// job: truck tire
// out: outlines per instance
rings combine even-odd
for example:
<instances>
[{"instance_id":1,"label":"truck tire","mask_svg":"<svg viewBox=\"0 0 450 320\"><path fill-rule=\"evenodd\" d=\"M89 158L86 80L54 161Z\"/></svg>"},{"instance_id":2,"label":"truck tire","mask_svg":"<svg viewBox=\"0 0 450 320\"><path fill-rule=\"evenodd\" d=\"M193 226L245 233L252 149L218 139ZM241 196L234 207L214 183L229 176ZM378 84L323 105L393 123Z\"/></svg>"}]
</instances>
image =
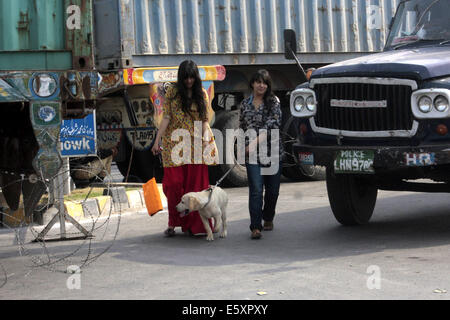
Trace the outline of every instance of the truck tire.
<instances>
[{"instance_id":1,"label":"truck tire","mask_svg":"<svg viewBox=\"0 0 450 320\"><path fill-rule=\"evenodd\" d=\"M118 166L119 171L124 178L123 182L125 182L126 177L128 172L128 162L126 161L119 161L121 162L116 162L117 168ZM128 179L127 182L135 182L139 183L143 182L138 176L136 172L134 172L133 168L133 164L128 175Z\"/></svg>"},{"instance_id":2,"label":"truck tire","mask_svg":"<svg viewBox=\"0 0 450 320\"><path fill-rule=\"evenodd\" d=\"M284 155L282 172L283 176L292 181L300 182L303 181L318 181L326 179L326 168L321 166L307 165L298 165L292 150L292 146L297 135L298 120L290 114L289 108L283 108L283 125L281 134L282 138L285 155Z\"/></svg>"},{"instance_id":3,"label":"truck tire","mask_svg":"<svg viewBox=\"0 0 450 320\"><path fill-rule=\"evenodd\" d=\"M367 224L372 216L376 202L378 190L376 186L366 177L352 174L343 174L335 175L333 168L328 168L326 178L328 196L332 211L337 221L345 226L354 226Z\"/></svg>"},{"instance_id":4,"label":"truck tire","mask_svg":"<svg viewBox=\"0 0 450 320\"><path fill-rule=\"evenodd\" d=\"M123 161L116 161L116 164L120 172L126 180L129 166L129 162L132 154L132 162L128 176L127 182L131 182L144 183L156 176L155 175L155 167L160 165L158 159L154 157L150 149L142 151L136 150L132 150L132 145L128 140L126 136L123 136L119 148L123 148L125 149L118 152L125 152L125 157Z\"/></svg>"},{"instance_id":5,"label":"truck tire","mask_svg":"<svg viewBox=\"0 0 450 320\"><path fill-rule=\"evenodd\" d=\"M216 127L217 124L222 123L223 123L223 120L227 113L227 111L222 109L220 110L215 111L214 122L212 125L214 127Z\"/></svg>"},{"instance_id":6,"label":"truck tire","mask_svg":"<svg viewBox=\"0 0 450 320\"><path fill-rule=\"evenodd\" d=\"M222 154L224 155L224 162L226 162L226 154L225 150L226 144L226 129L238 129L239 127L238 119L239 115L239 110L234 111L227 111L221 114L219 120L215 123L213 127L221 131L223 135L224 139ZM244 165L238 164L227 176L222 183L223 186L232 187L244 187L248 185L246 169ZM216 166L210 167L210 181L213 185L218 180L234 166L231 164L224 163Z\"/></svg>"}]
</instances>

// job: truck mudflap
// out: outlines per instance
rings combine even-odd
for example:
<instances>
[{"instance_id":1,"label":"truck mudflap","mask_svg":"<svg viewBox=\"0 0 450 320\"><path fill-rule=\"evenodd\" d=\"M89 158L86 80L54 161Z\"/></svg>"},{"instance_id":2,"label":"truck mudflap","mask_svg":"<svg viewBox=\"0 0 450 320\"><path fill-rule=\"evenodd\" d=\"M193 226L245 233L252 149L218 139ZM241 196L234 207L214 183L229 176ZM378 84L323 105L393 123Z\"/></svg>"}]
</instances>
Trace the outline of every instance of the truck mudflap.
<instances>
[{"instance_id":1,"label":"truck mudflap","mask_svg":"<svg viewBox=\"0 0 450 320\"><path fill-rule=\"evenodd\" d=\"M450 145L444 145L422 146L415 147L407 146L407 147L355 146L318 146L302 145L294 144L293 151L299 164L317 165L330 167L332 165L337 173L364 173L368 174L375 173L376 170L392 170L405 168L434 166L450 164Z\"/></svg>"}]
</instances>

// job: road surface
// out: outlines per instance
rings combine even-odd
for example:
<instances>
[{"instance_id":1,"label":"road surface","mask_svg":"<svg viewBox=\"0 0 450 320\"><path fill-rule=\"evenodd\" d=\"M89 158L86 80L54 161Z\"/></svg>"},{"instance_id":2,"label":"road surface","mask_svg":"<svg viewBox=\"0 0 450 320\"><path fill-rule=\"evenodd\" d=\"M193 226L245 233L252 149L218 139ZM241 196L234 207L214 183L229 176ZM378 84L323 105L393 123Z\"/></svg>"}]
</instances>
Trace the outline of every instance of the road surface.
<instances>
[{"instance_id":1,"label":"road surface","mask_svg":"<svg viewBox=\"0 0 450 320\"><path fill-rule=\"evenodd\" d=\"M374 215L369 225L362 227L341 227L332 216L327 197L325 183L320 182L282 183L274 231L264 232L261 240L250 240L247 188L226 189L230 199L228 214L228 237L209 243L203 238L190 237L177 230L178 236L166 239L162 234L167 224L167 212L162 212L151 218L144 212L125 213L119 216L97 221L92 225L95 237L90 240L76 240L63 242L29 243L33 238L33 227L14 230L0 229L0 299L152 299L258 300L329 299L449 299L450 275L448 270L450 263L450 228L449 209L450 199L447 194L380 192ZM64 272L73 265L73 274Z\"/></svg>"}]
</instances>

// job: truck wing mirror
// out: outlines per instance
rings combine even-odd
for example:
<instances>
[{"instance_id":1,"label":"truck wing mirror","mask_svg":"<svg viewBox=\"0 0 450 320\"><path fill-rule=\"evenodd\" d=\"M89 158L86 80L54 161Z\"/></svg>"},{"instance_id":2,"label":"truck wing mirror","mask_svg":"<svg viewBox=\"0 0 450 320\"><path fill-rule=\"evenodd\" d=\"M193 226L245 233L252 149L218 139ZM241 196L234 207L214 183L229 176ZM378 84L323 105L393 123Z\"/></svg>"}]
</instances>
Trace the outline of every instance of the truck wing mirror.
<instances>
[{"instance_id":1,"label":"truck wing mirror","mask_svg":"<svg viewBox=\"0 0 450 320\"><path fill-rule=\"evenodd\" d=\"M388 29L391 30L393 26L394 21L394 17L392 17L388 26Z\"/></svg>"},{"instance_id":2,"label":"truck wing mirror","mask_svg":"<svg viewBox=\"0 0 450 320\"><path fill-rule=\"evenodd\" d=\"M289 60L295 60L295 54L297 50L296 45L296 34L294 30L290 29L285 29L284 32L285 53L285 58Z\"/></svg>"},{"instance_id":3,"label":"truck wing mirror","mask_svg":"<svg viewBox=\"0 0 450 320\"><path fill-rule=\"evenodd\" d=\"M296 43L296 34L294 30L290 29L285 29L284 32L285 54L285 58L289 60L295 60L306 80L307 79L308 80L307 76L299 60L296 55L297 48Z\"/></svg>"}]
</instances>

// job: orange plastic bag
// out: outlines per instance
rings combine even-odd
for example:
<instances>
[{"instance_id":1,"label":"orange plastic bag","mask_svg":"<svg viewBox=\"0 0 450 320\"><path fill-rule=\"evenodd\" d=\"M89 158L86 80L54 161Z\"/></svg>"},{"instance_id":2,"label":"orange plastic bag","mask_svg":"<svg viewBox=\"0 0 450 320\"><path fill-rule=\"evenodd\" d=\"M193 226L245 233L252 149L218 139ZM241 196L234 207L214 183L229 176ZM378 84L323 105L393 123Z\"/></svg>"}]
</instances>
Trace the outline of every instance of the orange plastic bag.
<instances>
[{"instance_id":1,"label":"orange plastic bag","mask_svg":"<svg viewBox=\"0 0 450 320\"><path fill-rule=\"evenodd\" d=\"M145 202L147 209L149 215L152 216L159 212L163 210L163 208L159 191L157 187L156 181L155 178L153 178L143 185L143 190Z\"/></svg>"}]
</instances>

